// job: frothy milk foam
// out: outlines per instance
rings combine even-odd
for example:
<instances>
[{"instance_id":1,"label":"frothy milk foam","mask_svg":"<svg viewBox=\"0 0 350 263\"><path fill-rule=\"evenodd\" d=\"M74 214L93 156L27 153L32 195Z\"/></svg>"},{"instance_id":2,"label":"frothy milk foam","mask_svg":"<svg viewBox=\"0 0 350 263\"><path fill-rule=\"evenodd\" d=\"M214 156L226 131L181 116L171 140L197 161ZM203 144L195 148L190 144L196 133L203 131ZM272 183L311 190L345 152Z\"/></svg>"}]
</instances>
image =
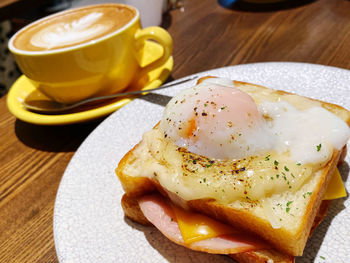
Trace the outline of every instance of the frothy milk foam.
<instances>
[{"instance_id":1,"label":"frothy milk foam","mask_svg":"<svg viewBox=\"0 0 350 263\"><path fill-rule=\"evenodd\" d=\"M106 5L102 7L88 7L77 10L73 10L62 13L52 17L47 18L30 26L17 35L14 41L14 46L19 49L23 50L32 51L51 50L68 47L87 42L104 36L122 27L135 17L135 11L127 7L113 6Z\"/></svg>"},{"instance_id":2,"label":"frothy milk foam","mask_svg":"<svg viewBox=\"0 0 350 263\"><path fill-rule=\"evenodd\" d=\"M41 48L53 49L58 47L63 46L71 45L75 43L85 41L92 37L92 36L96 36L100 33L107 32L113 26L112 22L103 24L96 24L97 20L104 14L100 13L94 12L71 22L65 22L49 26L39 31L31 37L30 43L34 46Z\"/></svg>"}]
</instances>

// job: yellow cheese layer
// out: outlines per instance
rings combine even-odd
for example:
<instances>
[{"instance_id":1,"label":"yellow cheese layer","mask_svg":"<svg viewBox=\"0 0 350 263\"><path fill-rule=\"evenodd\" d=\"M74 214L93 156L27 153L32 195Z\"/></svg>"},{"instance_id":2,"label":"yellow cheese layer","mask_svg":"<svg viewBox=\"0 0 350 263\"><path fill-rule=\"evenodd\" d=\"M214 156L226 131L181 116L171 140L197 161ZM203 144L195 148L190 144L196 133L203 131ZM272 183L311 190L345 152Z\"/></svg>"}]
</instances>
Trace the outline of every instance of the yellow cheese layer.
<instances>
[{"instance_id":1,"label":"yellow cheese layer","mask_svg":"<svg viewBox=\"0 0 350 263\"><path fill-rule=\"evenodd\" d=\"M338 170L339 169L336 169L332 177L326 192L324 198L324 200L331 200L344 197L347 195L346 192L341 176Z\"/></svg>"},{"instance_id":2,"label":"yellow cheese layer","mask_svg":"<svg viewBox=\"0 0 350 263\"><path fill-rule=\"evenodd\" d=\"M190 244L194 242L219 236L227 234L232 234L238 232L236 230L229 226L219 222L207 216L197 213L186 211L180 208L174 206L173 210L175 213L178 225L183 238L186 244Z\"/></svg>"}]
</instances>

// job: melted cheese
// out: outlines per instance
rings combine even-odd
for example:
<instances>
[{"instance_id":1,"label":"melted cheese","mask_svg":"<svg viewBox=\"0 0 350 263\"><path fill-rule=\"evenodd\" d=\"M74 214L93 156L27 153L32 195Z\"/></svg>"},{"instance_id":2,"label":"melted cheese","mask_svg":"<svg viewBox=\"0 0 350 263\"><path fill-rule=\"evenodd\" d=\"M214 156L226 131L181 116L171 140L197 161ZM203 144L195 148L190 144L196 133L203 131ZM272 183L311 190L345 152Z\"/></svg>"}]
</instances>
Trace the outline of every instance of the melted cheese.
<instances>
[{"instance_id":1,"label":"melted cheese","mask_svg":"<svg viewBox=\"0 0 350 263\"><path fill-rule=\"evenodd\" d=\"M173 210L175 213L177 222L182 236L186 244L190 244L194 242L219 236L230 234L238 233L239 232L229 226L215 220L207 216L200 214L192 212L173 206Z\"/></svg>"},{"instance_id":2,"label":"melted cheese","mask_svg":"<svg viewBox=\"0 0 350 263\"><path fill-rule=\"evenodd\" d=\"M332 107L317 101L253 85L235 82L235 86L250 95L258 105L269 128L273 129L273 136L279 136L281 148L271 148L267 147L263 154L255 154L250 156L233 158L228 159L193 153L186 144L177 144L171 134L173 133L185 138L199 129L193 118L194 110L197 111L197 107L189 107L189 111L178 112L168 104L166 109L170 115L164 117L154 129L144 134L143 139L133 152L135 159L130 166L126 167L125 174L136 177L145 177L158 182L165 189L177 195L185 201L199 199L212 198L223 204L230 204L237 201L249 203L253 202L257 203L261 200L275 195L287 193L297 193L317 172L321 172L330 159L335 148L340 149L350 134L350 130L345 122L348 118L348 112L340 108ZM320 116L325 114L341 124L339 129L322 121L316 124L334 128L329 130L332 143L322 141L323 135L309 144L315 137L315 132L305 126L300 134L294 132L302 130L291 123L306 125L311 123L303 114L310 113ZM226 133L226 128L231 131L232 122L227 122L224 130L219 127L210 131L207 137L209 143L212 139L211 135L224 132L223 141L218 140L220 147L201 141L202 146L208 147L214 152L226 144L231 144L240 137L243 133ZM221 79L211 79L210 83L232 87L232 81ZM175 99L171 105L185 104L186 99L180 100ZM310 145L310 156L304 149L304 144ZM242 144L243 149L249 152L250 144ZM345 130L342 136L332 133L335 131ZM295 152L303 156L302 158L293 157ZM215 108L221 111L227 106L219 107ZM269 139L269 135L261 140L258 136L258 141ZM317 161L313 162L314 156L318 156ZM323 128L317 128L316 134ZM205 102L203 107L210 107ZM197 143L198 137L192 140ZM321 119L312 117L311 120ZM285 116L287 111L291 115ZM298 116L304 116L301 120ZM310 136L304 136L307 132ZM204 127L210 126L211 122ZM340 137L344 138L338 141Z\"/></svg>"},{"instance_id":3,"label":"melted cheese","mask_svg":"<svg viewBox=\"0 0 350 263\"><path fill-rule=\"evenodd\" d=\"M237 231L231 227L215 220L207 216L200 214L192 212L173 206L172 208L175 214L178 225L182 236L186 244L190 244L198 241L216 237L229 234L237 234ZM346 196L345 188L338 169L336 169L333 175L330 183L325 195L324 200L328 200L340 198Z\"/></svg>"},{"instance_id":4,"label":"melted cheese","mask_svg":"<svg viewBox=\"0 0 350 263\"><path fill-rule=\"evenodd\" d=\"M331 200L339 198L346 197L346 191L340 174L338 170L339 169L336 169L332 177L326 192L324 198L324 200Z\"/></svg>"},{"instance_id":5,"label":"melted cheese","mask_svg":"<svg viewBox=\"0 0 350 263\"><path fill-rule=\"evenodd\" d=\"M146 177L154 179L160 183L162 187L171 192L175 193L181 198L185 200L212 198L222 203L228 204L238 200L260 200L268 196L275 194L283 193L287 191L295 192L309 179L311 175L324 166L324 164L314 165L297 163L291 160L288 154L281 155L276 152L267 153L260 156L253 156L239 160L234 159L228 160L212 159L192 153L183 148L177 146L172 141L165 138L163 132L157 127L152 130L144 134L142 141L133 153L135 157L135 161L132 166L128 167L125 173L137 177Z\"/></svg>"}]
</instances>

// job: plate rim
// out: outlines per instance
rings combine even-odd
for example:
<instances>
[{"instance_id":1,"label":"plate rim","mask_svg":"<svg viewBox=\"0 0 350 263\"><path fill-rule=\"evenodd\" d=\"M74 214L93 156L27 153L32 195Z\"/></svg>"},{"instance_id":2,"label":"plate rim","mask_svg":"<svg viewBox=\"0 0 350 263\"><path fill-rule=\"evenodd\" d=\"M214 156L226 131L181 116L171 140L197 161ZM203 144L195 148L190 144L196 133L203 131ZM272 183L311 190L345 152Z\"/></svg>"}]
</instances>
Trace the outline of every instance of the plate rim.
<instances>
[{"instance_id":1,"label":"plate rim","mask_svg":"<svg viewBox=\"0 0 350 263\"><path fill-rule=\"evenodd\" d=\"M350 69L341 68L333 66L318 64L314 63L300 62L285 61L287 62L279 61L269 61L267 62L258 62L234 65L221 67L207 70L185 76L175 81L177 81L192 76L196 75L200 77L201 75L209 73L215 71L224 69L228 69L238 67L242 67L258 65L261 66L265 64L269 64L284 65L288 64L293 65L303 65L320 68L329 69L341 72L341 71L347 74L350 74ZM85 141L94 136L95 133L99 127L103 126L111 120L115 114L119 114L116 112L109 116L98 125L85 139L78 148L76 152L75 152L66 168L64 173L59 184L57 192L54 206L53 221L53 229L55 249L59 260L59 253L57 235L55 226L57 223L57 215L56 217L57 209L57 199L62 188L62 184L64 176L67 176L66 173L69 168L79 154L81 148ZM132 107L133 101L126 106Z\"/></svg>"}]
</instances>

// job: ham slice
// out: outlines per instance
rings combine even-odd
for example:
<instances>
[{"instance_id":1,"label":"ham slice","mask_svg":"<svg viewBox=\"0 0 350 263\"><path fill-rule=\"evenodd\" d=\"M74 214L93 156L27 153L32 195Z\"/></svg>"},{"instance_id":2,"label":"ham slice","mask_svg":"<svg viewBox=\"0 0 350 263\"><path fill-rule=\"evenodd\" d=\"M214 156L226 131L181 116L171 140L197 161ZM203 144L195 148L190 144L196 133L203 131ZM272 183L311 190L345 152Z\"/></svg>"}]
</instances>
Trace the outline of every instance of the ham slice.
<instances>
[{"instance_id":1,"label":"ham slice","mask_svg":"<svg viewBox=\"0 0 350 263\"><path fill-rule=\"evenodd\" d=\"M229 234L198 241L188 244L185 243L180 231L175 214L172 209L170 204L159 194L151 194L153 195L142 196L138 201L140 208L144 215L162 234L175 243L184 246L193 250L201 251L216 254L232 254L261 249L268 248L266 243L251 236L243 235Z\"/></svg>"}]
</instances>

